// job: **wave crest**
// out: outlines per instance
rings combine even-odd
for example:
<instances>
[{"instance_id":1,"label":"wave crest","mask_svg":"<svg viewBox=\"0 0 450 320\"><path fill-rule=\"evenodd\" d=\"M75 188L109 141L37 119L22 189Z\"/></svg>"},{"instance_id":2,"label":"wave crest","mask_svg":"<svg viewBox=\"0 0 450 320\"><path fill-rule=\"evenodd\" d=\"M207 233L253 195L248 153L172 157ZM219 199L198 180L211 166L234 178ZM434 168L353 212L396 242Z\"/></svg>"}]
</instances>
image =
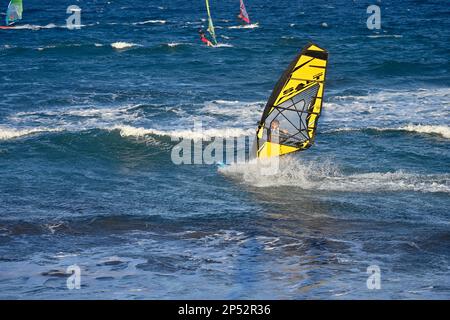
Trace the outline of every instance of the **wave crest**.
<instances>
[{"instance_id":1,"label":"wave crest","mask_svg":"<svg viewBox=\"0 0 450 320\"><path fill-rule=\"evenodd\" d=\"M245 136L249 135L254 133L254 130L247 130L236 128L225 128L209 129L198 131L186 129L187 130L167 130L149 129L140 127L126 126L116 126L111 129L114 130L119 130L121 137L143 137L148 135L152 135L165 136L175 139L184 138L182 139L203 140L210 140L214 138L227 138Z\"/></svg>"},{"instance_id":2,"label":"wave crest","mask_svg":"<svg viewBox=\"0 0 450 320\"><path fill-rule=\"evenodd\" d=\"M124 42L120 41L118 42L111 43L111 47L115 48L116 49L123 49L130 48L138 45L135 44L133 43Z\"/></svg>"},{"instance_id":3,"label":"wave crest","mask_svg":"<svg viewBox=\"0 0 450 320\"><path fill-rule=\"evenodd\" d=\"M45 128L47 127L33 128L21 129L13 128L1 127L0 125L0 140L8 140L22 137L33 134L49 132L56 132L63 131L62 129L54 128Z\"/></svg>"}]
</instances>

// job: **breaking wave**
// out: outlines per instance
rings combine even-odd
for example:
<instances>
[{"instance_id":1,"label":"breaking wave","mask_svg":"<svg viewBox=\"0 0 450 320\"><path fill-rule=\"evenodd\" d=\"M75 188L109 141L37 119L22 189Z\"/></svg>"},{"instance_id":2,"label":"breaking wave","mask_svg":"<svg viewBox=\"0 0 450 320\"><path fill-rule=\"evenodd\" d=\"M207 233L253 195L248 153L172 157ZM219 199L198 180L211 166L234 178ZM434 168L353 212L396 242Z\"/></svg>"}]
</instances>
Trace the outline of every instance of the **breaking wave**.
<instances>
[{"instance_id":1,"label":"breaking wave","mask_svg":"<svg viewBox=\"0 0 450 320\"><path fill-rule=\"evenodd\" d=\"M250 29L259 28L259 23L255 23L253 24L242 25L236 26L231 26L227 28L229 29Z\"/></svg>"},{"instance_id":2,"label":"breaking wave","mask_svg":"<svg viewBox=\"0 0 450 320\"><path fill-rule=\"evenodd\" d=\"M111 43L111 47L115 48L116 49L125 49L137 46L137 44L125 42L118 41L120 42L117 42Z\"/></svg>"},{"instance_id":3,"label":"breaking wave","mask_svg":"<svg viewBox=\"0 0 450 320\"><path fill-rule=\"evenodd\" d=\"M332 130L324 131L328 133L335 132L360 131L373 130L382 132L385 131L389 132L390 131L399 131L415 133L423 134L436 135L440 136L447 139L450 139L450 127L443 125L419 125L410 124L403 126L399 127L385 128L378 127L356 128L346 127Z\"/></svg>"},{"instance_id":4,"label":"breaking wave","mask_svg":"<svg viewBox=\"0 0 450 320\"><path fill-rule=\"evenodd\" d=\"M37 128L19 129L15 128L9 128L0 126L0 140L8 140L22 137L34 134L49 132L54 132L63 131L62 129L54 128L47 128L43 127Z\"/></svg>"},{"instance_id":5,"label":"breaking wave","mask_svg":"<svg viewBox=\"0 0 450 320\"><path fill-rule=\"evenodd\" d=\"M137 25L154 24L166 24L167 21L165 20L145 20L147 21L137 22L133 23L133 25Z\"/></svg>"},{"instance_id":6,"label":"breaking wave","mask_svg":"<svg viewBox=\"0 0 450 320\"><path fill-rule=\"evenodd\" d=\"M348 174L344 174L334 165L329 162L322 163L299 161L292 157L285 158L234 164L218 169L221 173L244 183L257 187L290 186L294 186L303 189L314 190L350 192L392 192L409 191L429 193L439 192L450 193L450 174L418 174L401 171L387 172L375 172Z\"/></svg>"},{"instance_id":7,"label":"breaking wave","mask_svg":"<svg viewBox=\"0 0 450 320\"><path fill-rule=\"evenodd\" d=\"M117 126L112 128L112 130L119 130L122 137L143 137L147 135L151 135L166 136L176 139L181 138L185 139L200 140L209 140L215 138L229 138L234 137L247 136L253 134L255 130L247 130L236 128L223 128L207 129L199 131L191 130L165 130L149 129L140 127L124 126Z\"/></svg>"},{"instance_id":8,"label":"breaking wave","mask_svg":"<svg viewBox=\"0 0 450 320\"><path fill-rule=\"evenodd\" d=\"M421 133L426 134L432 134L439 135L447 139L450 139L450 127L442 125L408 125L401 128L400 129L405 131Z\"/></svg>"}]
</instances>

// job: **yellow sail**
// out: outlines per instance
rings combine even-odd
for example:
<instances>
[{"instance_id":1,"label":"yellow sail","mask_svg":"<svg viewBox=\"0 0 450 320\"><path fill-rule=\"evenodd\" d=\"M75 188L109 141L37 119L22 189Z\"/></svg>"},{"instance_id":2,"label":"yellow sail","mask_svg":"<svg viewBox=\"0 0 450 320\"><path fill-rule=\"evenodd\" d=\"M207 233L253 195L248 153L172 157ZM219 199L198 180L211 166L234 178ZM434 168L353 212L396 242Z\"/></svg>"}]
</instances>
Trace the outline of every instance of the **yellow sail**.
<instances>
[{"instance_id":1,"label":"yellow sail","mask_svg":"<svg viewBox=\"0 0 450 320\"><path fill-rule=\"evenodd\" d=\"M308 44L290 64L277 83L267 103L257 130L257 155L260 159L275 156L279 156L293 152L305 150L313 144L318 122L322 109L324 87L328 55L327 51L314 44Z\"/></svg>"}]
</instances>

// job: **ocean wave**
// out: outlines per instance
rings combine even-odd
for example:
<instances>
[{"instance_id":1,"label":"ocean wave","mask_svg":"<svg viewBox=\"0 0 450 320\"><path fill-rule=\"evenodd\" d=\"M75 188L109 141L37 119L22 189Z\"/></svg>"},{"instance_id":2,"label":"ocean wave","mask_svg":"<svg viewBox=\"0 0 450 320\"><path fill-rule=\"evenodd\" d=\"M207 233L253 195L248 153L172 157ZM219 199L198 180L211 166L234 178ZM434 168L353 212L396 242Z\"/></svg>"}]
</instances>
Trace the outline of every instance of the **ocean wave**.
<instances>
[{"instance_id":1,"label":"ocean wave","mask_svg":"<svg viewBox=\"0 0 450 320\"><path fill-rule=\"evenodd\" d=\"M0 50L12 49L23 50L35 50L39 51L52 50L63 50L72 48L77 47L77 48L86 47L102 47L105 45L98 43L58 43L54 44L50 44L43 46L33 47L35 46L19 46L21 47L9 45L0 46Z\"/></svg>"},{"instance_id":2,"label":"ocean wave","mask_svg":"<svg viewBox=\"0 0 450 320\"><path fill-rule=\"evenodd\" d=\"M232 44L224 43L218 43L217 45L213 45L214 48L227 47L233 47L233 46Z\"/></svg>"},{"instance_id":3,"label":"ocean wave","mask_svg":"<svg viewBox=\"0 0 450 320\"><path fill-rule=\"evenodd\" d=\"M400 127L385 128L381 127L377 127L357 128L347 127L329 130L325 131L325 133L339 132L356 131L360 131L373 130L382 132L385 131L387 132L392 131L401 131L417 133L423 134L438 135L446 139L450 139L450 127L443 125L424 125L418 124L416 125L412 124L408 124L408 125Z\"/></svg>"},{"instance_id":4,"label":"ocean wave","mask_svg":"<svg viewBox=\"0 0 450 320\"><path fill-rule=\"evenodd\" d=\"M246 127L250 126L255 124L263 110L265 102L263 101L246 102L235 100L214 100L205 102L203 107L198 110L204 115L208 115L216 117L230 117L238 119L241 124Z\"/></svg>"},{"instance_id":5,"label":"ocean wave","mask_svg":"<svg viewBox=\"0 0 450 320\"><path fill-rule=\"evenodd\" d=\"M389 35L385 34L387 35L369 35L366 37L371 38L401 38L404 36L402 35Z\"/></svg>"},{"instance_id":6,"label":"ocean wave","mask_svg":"<svg viewBox=\"0 0 450 320\"><path fill-rule=\"evenodd\" d=\"M168 22L165 20L145 20L147 21L137 22L133 23L133 25L137 25L154 24L165 24Z\"/></svg>"},{"instance_id":7,"label":"ocean wave","mask_svg":"<svg viewBox=\"0 0 450 320\"><path fill-rule=\"evenodd\" d=\"M184 45L188 45L184 43L170 42L171 43L167 43L167 46L171 48L178 47Z\"/></svg>"},{"instance_id":8,"label":"ocean wave","mask_svg":"<svg viewBox=\"0 0 450 320\"><path fill-rule=\"evenodd\" d=\"M47 127L31 128L20 129L16 128L9 128L0 126L0 140L9 140L26 136L34 134L49 132L58 132L63 130L64 129L54 128L45 128Z\"/></svg>"},{"instance_id":9,"label":"ocean wave","mask_svg":"<svg viewBox=\"0 0 450 320\"><path fill-rule=\"evenodd\" d=\"M28 24L13 26L10 27L10 29L14 29L18 30L25 29L32 30L47 29L51 29L61 27L61 28L65 28L67 26L57 26L56 24L50 23L51 24L43 25L34 25Z\"/></svg>"},{"instance_id":10,"label":"ocean wave","mask_svg":"<svg viewBox=\"0 0 450 320\"><path fill-rule=\"evenodd\" d=\"M50 49L55 49L62 48L60 49L68 48L79 47L88 46L92 46L92 44L87 44L73 43L71 44L59 44L57 45L53 44L41 47L37 47L36 50L41 51L47 50Z\"/></svg>"},{"instance_id":11,"label":"ocean wave","mask_svg":"<svg viewBox=\"0 0 450 320\"><path fill-rule=\"evenodd\" d=\"M110 129L113 130L119 130L121 137L143 137L150 135L167 136L174 139L180 139L178 138L197 140L210 140L214 138L229 138L234 137L247 136L254 133L254 130L246 130L238 128L220 128L206 129L199 131L187 129L171 130L150 129L148 128L128 126L115 126Z\"/></svg>"},{"instance_id":12,"label":"ocean wave","mask_svg":"<svg viewBox=\"0 0 450 320\"><path fill-rule=\"evenodd\" d=\"M327 99L324 103L324 117L321 122L329 123L333 125L337 124L352 127L356 125L358 128L377 127L392 127L401 125L405 126L411 123L423 123L423 119L426 117L428 124L438 125L442 123L443 119L448 119L450 112L450 88L419 88L408 90L386 90L370 93L363 95L337 95Z\"/></svg>"},{"instance_id":13,"label":"ocean wave","mask_svg":"<svg viewBox=\"0 0 450 320\"><path fill-rule=\"evenodd\" d=\"M439 125L408 125L401 128L400 129L405 131L421 133L426 134L432 134L439 135L447 139L450 139L450 128L449 126Z\"/></svg>"},{"instance_id":14,"label":"ocean wave","mask_svg":"<svg viewBox=\"0 0 450 320\"><path fill-rule=\"evenodd\" d=\"M31 24L17 25L8 27L8 29L19 30L35 30L33 31L44 29L53 29L57 28L66 29L68 28L67 25L57 25L53 23L50 23L46 25L35 25ZM75 27L82 28L96 25L99 23L92 23L94 24L90 24L84 25L85 24L77 25Z\"/></svg>"},{"instance_id":15,"label":"ocean wave","mask_svg":"<svg viewBox=\"0 0 450 320\"><path fill-rule=\"evenodd\" d=\"M133 43L131 43L119 41L120 42L117 42L111 43L111 47L112 47L116 49L125 49L137 46L137 44Z\"/></svg>"},{"instance_id":16,"label":"ocean wave","mask_svg":"<svg viewBox=\"0 0 450 320\"><path fill-rule=\"evenodd\" d=\"M54 128L71 131L80 131L94 129L106 129L121 126L140 128L133 133L139 136L142 128L150 128L149 133L178 137L207 139L215 136L222 137L240 136L245 135L250 131L253 136L255 128L255 124L263 108L263 102L248 102L221 100L214 100L202 103L186 109L179 106L149 105L136 104L113 107L94 107L80 106L57 109L29 111L13 113L6 118L10 127L21 128L35 128L39 127ZM205 131L199 136L193 129L195 123L201 123ZM162 114L166 119L163 124L157 121L156 127L153 118ZM235 124L239 119L239 129ZM123 130L130 133L133 130Z\"/></svg>"},{"instance_id":17,"label":"ocean wave","mask_svg":"<svg viewBox=\"0 0 450 320\"><path fill-rule=\"evenodd\" d=\"M254 24L250 24L235 26L231 26L227 28L229 29L250 29L259 28L259 23L252 23Z\"/></svg>"},{"instance_id":18,"label":"ocean wave","mask_svg":"<svg viewBox=\"0 0 450 320\"><path fill-rule=\"evenodd\" d=\"M99 124L107 124L117 122L132 121L138 119L138 113L136 109L141 105L125 105L117 108L99 108L85 107L65 108L58 110L44 110L23 112L19 112L8 117L8 120L12 123L18 124L22 126L33 124L34 125L58 126L75 126L84 127L95 126Z\"/></svg>"},{"instance_id":19,"label":"ocean wave","mask_svg":"<svg viewBox=\"0 0 450 320\"><path fill-rule=\"evenodd\" d=\"M21 129L16 128L0 127L0 140L10 140L24 137L29 135L58 132L73 132L71 133L82 132L92 130L118 131L121 137L132 137L141 138L149 136L153 136L168 137L175 140L182 139L189 139L197 141L203 140L205 141L209 141L216 138L229 138L247 136L251 136L254 134L254 130L248 130L237 128L214 128L198 130L190 129L177 129L169 130L138 127L127 125L116 125L112 126L104 125L88 127L65 126L52 128L44 127L25 128Z\"/></svg>"},{"instance_id":20,"label":"ocean wave","mask_svg":"<svg viewBox=\"0 0 450 320\"><path fill-rule=\"evenodd\" d=\"M326 161L320 163L304 161L300 162L292 157L279 158L260 162L255 161L227 166L219 169L222 174L256 187L293 186L303 189L313 190L349 192L395 192L408 191L428 193L450 193L450 174L422 174L408 173L403 171L358 173L346 175L341 173L338 167Z\"/></svg>"}]
</instances>

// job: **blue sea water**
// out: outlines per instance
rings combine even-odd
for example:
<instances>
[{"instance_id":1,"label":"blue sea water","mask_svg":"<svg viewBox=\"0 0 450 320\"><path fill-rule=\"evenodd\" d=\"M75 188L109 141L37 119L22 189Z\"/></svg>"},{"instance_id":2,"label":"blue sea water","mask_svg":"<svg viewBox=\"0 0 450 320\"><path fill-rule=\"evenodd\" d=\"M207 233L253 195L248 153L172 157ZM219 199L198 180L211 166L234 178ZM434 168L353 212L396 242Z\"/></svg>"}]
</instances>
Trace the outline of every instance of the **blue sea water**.
<instances>
[{"instance_id":1,"label":"blue sea water","mask_svg":"<svg viewBox=\"0 0 450 320\"><path fill-rule=\"evenodd\" d=\"M0 30L0 299L182 299L187 298L254 299L450 299L450 291L450 10L446 1L279 1L247 0L246 5L251 19L259 24L249 28L236 28L239 1L210 1L220 47L207 48L198 40L197 29L206 27L204 1L161 0L157 1L65 1L24 1L24 15L16 30ZM170 157L177 138L189 138L199 134L192 131L195 121L202 121L204 137L252 134L272 88L285 67L309 40L326 48L330 55L324 106L315 145L310 150L281 159L279 175L267 179L245 163L220 170L214 165L174 165ZM80 6L82 29L69 31L65 26L68 5ZM367 29L367 6L374 4L381 8L381 30ZM81 271L81 289L68 290L66 269L77 264ZM381 289L369 291L367 268L373 264L380 268Z\"/></svg>"}]
</instances>

